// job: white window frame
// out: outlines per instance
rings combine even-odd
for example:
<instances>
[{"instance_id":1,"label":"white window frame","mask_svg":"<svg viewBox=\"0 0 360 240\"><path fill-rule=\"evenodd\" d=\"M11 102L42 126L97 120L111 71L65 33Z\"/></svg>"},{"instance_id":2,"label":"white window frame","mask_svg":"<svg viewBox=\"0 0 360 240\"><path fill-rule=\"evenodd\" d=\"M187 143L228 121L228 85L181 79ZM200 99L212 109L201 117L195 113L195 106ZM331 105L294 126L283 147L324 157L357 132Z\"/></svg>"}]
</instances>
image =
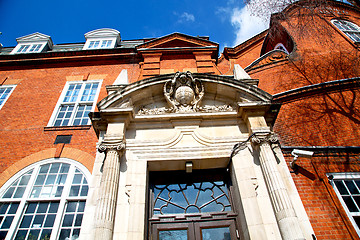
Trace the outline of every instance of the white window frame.
<instances>
[{"instance_id":1,"label":"white window frame","mask_svg":"<svg viewBox=\"0 0 360 240\"><path fill-rule=\"evenodd\" d=\"M351 22L346 20L340 19L335 19L331 20L332 24L339 30L342 32L350 39L354 42L360 42L360 40L358 40L354 39L350 34L350 33L354 33L357 34L358 38L360 39L360 27L354 23ZM336 22L341 22L339 23L343 25L347 24L353 26L351 27L358 29L356 30L344 30L339 28L335 23Z\"/></svg>"},{"instance_id":2,"label":"white window frame","mask_svg":"<svg viewBox=\"0 0 360 240\"><path fill-rule=\"evenodd\" d=\"M357 233L360 237L360 229L358 225L356 223L353 217L354 216L360 216L360 211L356 213L354 213L350 212L339 191L335 184L334 180L360 180L360 172L349 172L345 173L328 173L326 174L330 181L329 181L333 188L336 194L344 209L347 214ZM360 187L359 190L360 192Z\"/></svg>"},{"instance_id":3,"label":"white window frame","mask_svg":"<svg viewBox=\"0 0 360 240\"><path fill-rule=\"evenodd\" d=\"M0 106L0 111L1 109L5 104L14 90L16 86L17 85L3 85L1 86L0 87L1 88L10 88L10 87L12 88L10 92L7 96L4 101Z\"/></svg>"},{"instance_id":4,"label":"white window frame","mask_svg":"<svg viewBox=\"0 0 360 240\"><path fill-rule=\"evenodd\" d=\"M76 197L69 197L70 186L73 184L71 182L75 174L75 167L78 168L85 177L89 185L91 181L91 174L87 168L78 162L71 159L65 158L52 158L44 160L35 163L24 168L11 177L0 189L0 203L20 202L18 208L12 222L5 240L10 240L14 238L17 230L20 224L21 218L23 214L27 202L34 202L47 201L45 202L58 201L59 203L59 207L57 213L58 213L55 219L50 240L57 240L60 233L61 224L65 210L66 204L69 200L73 201L80 200L86 200L88 195L84 197L80 196ZM30 192L35 181L41 165L49 164L50 163L63 163L70 164L69 174L68 175L64 187L63 193L61 197L57 197L44 199L45 198L30 198ZM5 199L1 198L6 192L9 187L19 178L24 174L31 170L33 168L33 172L27 186L22 198L18 199L10 198L12 199Z\"/></svg>"},{"instance_id":5,"label":"white window frame","mask_svg":"<svg viewBox=\"0 0 360 240\"><path fill-rule=\"evenodd\" d=\"M116 39L114 38L90 38L86 42L83 49L85 50L100 49L108 49L113 48L115 47ZM99 45L98 43L97 47L91 47L91 42L96 42L94 41L99 41ZM102 46L105 41L111 41L111 44L108 46L106 46L102 47Z\"/></svg>"},{"instance_id":6,"label":"white window frame","mask_svg":"<svg viewBox=\"0 0 360 240\"><path fill-rule=\"evenodd\" d=\"M102 81L103 80L90 80L86 81L67 81L60 96L49 121L47 126L50 127L63 127L61 126L54 126L57 115L61 105L66 103L63 102L63 101L70 84L77 84L81 83L82 85L77 101L74 104L74 111L69 122L71 122L67 125L68 127L75 126L87 126L85 125L73 125L73 122L75 118L75 115L77 107L78 106L83 103L82 101L81 103L80 100L81 94L87 82L88 83L99 83L99 84L93 103L92 101L92 106L91 111L93 112L95 109L98 97L100 92ZM91 103L89 102L84 102L85 103ZM92 124L87 124L90 125Z\"/></svg>"}]
</instances>

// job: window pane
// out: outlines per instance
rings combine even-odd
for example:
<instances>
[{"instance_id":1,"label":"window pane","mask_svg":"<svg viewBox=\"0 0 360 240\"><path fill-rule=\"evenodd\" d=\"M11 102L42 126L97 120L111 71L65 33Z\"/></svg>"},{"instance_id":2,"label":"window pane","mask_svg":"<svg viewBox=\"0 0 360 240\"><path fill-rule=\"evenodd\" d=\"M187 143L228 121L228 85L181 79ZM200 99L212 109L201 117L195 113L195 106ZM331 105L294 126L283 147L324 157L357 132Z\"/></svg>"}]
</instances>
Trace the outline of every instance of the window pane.
<instances>
[{"instance_id":1,"label":"window pane","mask_svg":"<svg viewBox=\"0 0 360 240\"><path fill-rule=\"evenodd\" d=\"M0 203L0 214L5 214L6 213L8 208L10 204L8 203Z\"/></svg>"},{"instance_id":2,"label":"window pane","mask_svg":"<svg viewBox=\"0 0 360 240\"><path fill-rule=\"evenodd\" d=\"M334 181L335 184L341 195L347 195L349 194L345 186L342 181Z\"/></svg>"},{"instance_id":3,"label":"window pane","mask_svg":"<svg viewBox=\"0 0 360 240\"><path fill-rule=\"evenodd\" d=\"M230 235L230 231L229 227L224 227L220 228L215 228L201 229L202 235L202 239L205 240L231 240Z\"/></svg>"},{"instance_id":4,"label":"window pane","mask_svg":"<svg viewBox=\"0 0 360 240\"><path fill-rule=\"evenodd\" d=\"M187 230L161 230L163 231L159 231L159 240L187 240Z\"/></svg>"},{"instance_id":5,"label":"window pane","mask_svg":"<svg viewBox=\"0 0 360 240\"><path fill-rule=\"evenodd\" d=\"M359 194L359 192L354 183L352 180L346 180L344 181L347 187L351 194Z\"/></svg>"},{"instance_id":6,"label":"window pane","mask_svg":"<svg viewBox=\"0 0 360 240\"><path fill-rule=\"evenodd\" d=\"M79 194L80 186L72 186L70 190L70 192L69 196L78 196Z\"/></svg>"},{"instance_id":7,"label":"window pane","mask_svg":"<svg viewBox=\"0 0 360 240\"><path fill-rule=\"evenodd\" d=\"M38 237L40 233L40 230L31 230L28 237L28 240L37 240Z\"/></svg>"},{"instance_id":8,"label":"window pane","mask_svg":"<svg viewBox=\"0 0 360 240\"><path fill-rule=\"evenodd\" d=\"M60 233L59 240L63 240L67 239L70 235L70 231L72 230L69 229L62 229Z\"/></svg>"},{"instance_id":9,"label":"window pane","mask_svg":"<svg viewBox=\"0 0 360 240\"><path fill-rule=\"evenodd\" d=\"M22 240L26 239L27 231L28 230L20 230L19 232L18 230L17 236L16 234L15 240Z\"/></svg>"},{"instance_id":10,"label":"window pane","mask_svg":"<svg viewBox=\"0 0 360 240\"><path fill-rule=\"evenodd\" d=\"M73 223L74 215L72 214L66 214L63 221L62 226L65 227L69 227L69 226L71 227Z\"/></svg>"},{"instance_id":11,"label":"window pane","mask_svg":"<svg viewBox=\"0 0 360 240\"><path fill-rule=\"evenodd\" d=\"M343 196L343 199L350 212L358 212L358 210L356 206L351 197Z\"/></svg>"},{"instance_id":12,"label":"window pane","mask_svg":"<svg viewBox=\"0 0 360 240\"><path fill-rule=\"evenodd\" d=\"M44 227L52 227L54 223L56 215L50 214L52 215L48 215L45 221Z\"/></svg>"},{"instance_id":13,"label":"window pane","mask_svg":"<svg viewBox=\"0 0 360 240\"><path fill-rule=\"evenodd\" d=\"M58 173L64 171L68 171L69 164L59 163L53 163L51 164L47 164L42 166L39 174L36 180L31 194L31 198L35 198L40 197L44 198L53 197L61 197L63 187L66 181L67 175L66 173Z\"/></svg>"},{"instance_id":14,"label":"window pane","mask_svg":"<svg viewBox=\"0 0 360 240\"><path fill-rule=\"evenodd\" d=\"M12 221L14 217L15 216L7 216L4 220L2 224L1 229L6 229L10 228Z\"/></svg>"}]
</instances>

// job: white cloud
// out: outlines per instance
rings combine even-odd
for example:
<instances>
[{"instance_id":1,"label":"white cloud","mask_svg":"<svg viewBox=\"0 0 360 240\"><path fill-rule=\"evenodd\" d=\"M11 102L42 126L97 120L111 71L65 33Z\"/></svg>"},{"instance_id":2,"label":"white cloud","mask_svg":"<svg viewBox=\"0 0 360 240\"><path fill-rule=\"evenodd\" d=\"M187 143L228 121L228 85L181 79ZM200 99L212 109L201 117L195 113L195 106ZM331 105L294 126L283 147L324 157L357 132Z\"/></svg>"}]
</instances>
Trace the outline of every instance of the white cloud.
<instances>
[{"instance_id":1,"label":"white cloud","mask_svg":"<svg viewBox=\"0 0 360 240\"><path fill-rule=\"evenodd\" d=\"M234 46L235 46L254 36L259 33L268 28L268 23L258 17L251 15L251 13L246 6L240 9L238 8L234 8L232 12L231 19L231 23L235 29L236 39L234 42Z\"/></svg>"},{"instance_id":2,"label":"white cloud","mask_svg":"<svg viewBox=\"0 0 360 240\"><path fill-rule=\"evenodd\" d=\"M195 16L193 14L185 12L181 13L183 14L173 13L180 18L178 20L177 22L179 23L188 22L194 22L195 20Z\"/></svg>"}]
</instances>

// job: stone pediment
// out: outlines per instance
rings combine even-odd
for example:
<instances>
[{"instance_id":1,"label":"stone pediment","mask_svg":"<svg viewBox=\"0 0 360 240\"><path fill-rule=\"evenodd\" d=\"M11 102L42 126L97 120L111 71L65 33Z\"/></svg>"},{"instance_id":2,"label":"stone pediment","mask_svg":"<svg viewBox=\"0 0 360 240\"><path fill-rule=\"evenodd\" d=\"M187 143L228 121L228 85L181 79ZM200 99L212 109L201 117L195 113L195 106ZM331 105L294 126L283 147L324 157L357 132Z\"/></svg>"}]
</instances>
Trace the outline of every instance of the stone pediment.
<instances>
[{"instance_id":1,"label":"stone pediment","mask_svg":"<svg viewBox=\"0 0 360 240\"><path fill-rule=\"evenodd\" d=\"M99 112L130 110L138 116L145 115L162 115L166 114L174 115L212 113L225 112L237 112L240 104L251 105L259 105L270 104L272 97L271 95L254 86L230 77L196 73L192 74L190 72L182 73L173 74L168 74L146 79L128 85L108 86L109 95L98 103Z\"/></svg>"},{"instance_id":2,"label":"stone pediment","mask_svg":"<svg viewBox=\"0 0 360 240\"><path fill-rule=\"evenodd\" d=\"M149 41L145 43L138 46L137 47L138 50L150 49L177 48L194 48L213 47L217 48L218 44L210 41L203 38L198 37L194 37L179 33L174 33L169 35Z\"/></svg>"},{"instance_id":3,"label":"stone pediment","mask_svg":"<svg viewBox=\"0 0 360 240\"><path fill-rule=\"evenodd\" d=\"M50 36L37 32L21 37L20 37L16 39L18 43L39 42L48 42L52 44L52 41Z\"/></svg>"}]
</instances>

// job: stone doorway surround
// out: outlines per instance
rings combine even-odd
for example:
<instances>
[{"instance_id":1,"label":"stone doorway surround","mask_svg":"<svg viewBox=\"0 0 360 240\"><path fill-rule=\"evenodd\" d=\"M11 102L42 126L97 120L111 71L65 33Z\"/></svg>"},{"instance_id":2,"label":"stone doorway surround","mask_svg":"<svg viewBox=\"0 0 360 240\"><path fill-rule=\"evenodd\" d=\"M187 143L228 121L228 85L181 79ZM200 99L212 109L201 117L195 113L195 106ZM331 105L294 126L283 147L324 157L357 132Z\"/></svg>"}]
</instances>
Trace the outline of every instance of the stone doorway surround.
<instances>
[{"instance_id":1,"label":"stone doorway surround","mask_svg":"<svg viewBox=\"0 0 360 240\"><path fill-rule=\"evenodd\" d=\"M97 156L95 161L91 186L84 217L87 221L82 230L80 239L149 239L148 214L149 201L148 188L150 171L160 171L185 170L186 163L192 163L192 169L228 168L234 187L234 207L237 213L236 224L239 239L312 239L313 231L280 149L276 136L271 130L280 107L272 102L272 96L256 87L258 80L248 78L235 80L232 76L220 76L187 72L163 75L142 80L136 83L107 86L108 96L98 103L99 112L91 113L92 122L99 139Z\"/></svg>"}]
</instances>

